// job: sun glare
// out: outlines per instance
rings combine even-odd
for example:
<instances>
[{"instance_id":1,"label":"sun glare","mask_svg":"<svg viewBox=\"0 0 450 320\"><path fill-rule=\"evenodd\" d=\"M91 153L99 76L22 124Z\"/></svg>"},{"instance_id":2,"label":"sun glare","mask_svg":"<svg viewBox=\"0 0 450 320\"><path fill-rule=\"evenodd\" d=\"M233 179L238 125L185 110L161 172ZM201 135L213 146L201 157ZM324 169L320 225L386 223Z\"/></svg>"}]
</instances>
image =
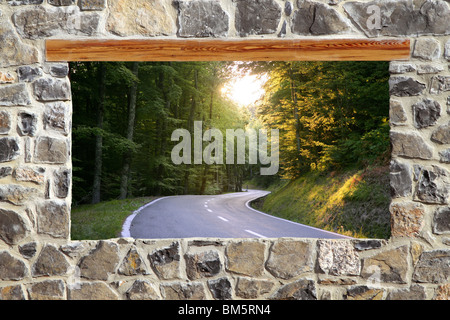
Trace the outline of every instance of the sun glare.
<instances>
[{"instance_id":1,"label":"sun glare","mask_svg":"<svg viewBox=\"0 0 450 320\"><path fill-rule=\"evenodd\" d=\"M223 86L222 93L241 106L246 106L254 103L261 98L264 93L263 84L268 79L264 76L248 75L244 75L235 78Z\"/></svg>"}]
</instances>

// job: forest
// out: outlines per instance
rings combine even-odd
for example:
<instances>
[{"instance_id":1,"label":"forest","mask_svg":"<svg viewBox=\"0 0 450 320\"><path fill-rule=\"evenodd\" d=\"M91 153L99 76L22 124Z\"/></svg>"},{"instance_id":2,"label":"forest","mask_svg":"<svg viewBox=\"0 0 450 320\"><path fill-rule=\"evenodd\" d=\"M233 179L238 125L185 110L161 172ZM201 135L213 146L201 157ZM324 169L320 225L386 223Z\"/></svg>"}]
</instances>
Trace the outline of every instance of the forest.
<instances>
[{"instance_id":1,"label":"forest","mask_svg":"<svg viewBox=\"0 0 450 320\"><path fill-rule=\"evenodd\" d=\"M253 181L263 188L282 179L293 180L311 171L332 172L354 167L388 163L390 154L389 123L388 63L384 62L272 62L74 62L70 64L73 102L72 135L73 184L72 191L74 205L134 197L182 194L214 194L244 190L247 181ZM193 133L195 121L202 121L204 131L215 127L225 133L225 129L279 129L279 142L280 168L276 175L259 175L261 164L174 164L171 160L171 151L177 142L171 140L172 131L181 128ZM252 74L264 80L263 93L260 99L247 105L239 104L224 93L226 84L245 74Z\"/></svg>"}]
</instances>

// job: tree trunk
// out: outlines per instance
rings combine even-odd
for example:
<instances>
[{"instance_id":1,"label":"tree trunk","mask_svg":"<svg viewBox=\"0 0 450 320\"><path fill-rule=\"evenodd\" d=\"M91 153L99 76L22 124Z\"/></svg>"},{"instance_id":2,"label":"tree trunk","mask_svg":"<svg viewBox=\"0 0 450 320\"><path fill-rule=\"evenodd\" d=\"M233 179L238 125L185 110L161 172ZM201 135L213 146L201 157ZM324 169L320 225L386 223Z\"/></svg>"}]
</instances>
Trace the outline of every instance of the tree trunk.
<instances>
[{"instance_id":1,"label":"tree trunk","mask_svg":"<svg viewBox=\"0 0 450 320\"><path fill-rule=\"evenodd\" d=\"M100 203L101 199L101 184L102 162L102 150L103 138L101 132L95 136L95 151L93 191L92 200L92 204ZM101 131L103 128L103 120L105 92L106 67L104 63L100 63L98 70L99 96L97 106L97 126Z\"/></svg>"},{"instance_id":2,"label":"tree trunk","mask_svg":"<svg viewBox=\"0 0 450 320\"><path fill-rule=\"evenodd\" d=\"M137 89L138 83L134 82L129 91L128 117L127 135L127 139L131 142L133 141L134 128L135 122L136 111ZM119 199L123 199L127 198L129 181L131 160L132 160L131 149L124 156L121 178L120 189L120 194ZM134 62L132 68L133 73L137 78L139 64L138 62Z\"/></svg>"}]
</instances>

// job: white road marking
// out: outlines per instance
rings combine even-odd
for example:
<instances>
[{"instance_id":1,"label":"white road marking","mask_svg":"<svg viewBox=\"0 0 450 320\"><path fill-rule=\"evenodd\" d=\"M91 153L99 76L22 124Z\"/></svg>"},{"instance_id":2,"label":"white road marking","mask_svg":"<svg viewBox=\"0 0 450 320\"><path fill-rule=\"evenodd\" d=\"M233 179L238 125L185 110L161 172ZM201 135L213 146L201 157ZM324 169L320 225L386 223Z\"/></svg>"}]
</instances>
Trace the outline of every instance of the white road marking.
<instances>
[{"instance_id":1,"label":"white road marking","mask_svg":"<svg viewBox=\"0 0 450 320\"><path fill-rule=\"evenodd\" d=\"M217 216L218 218L226 222L230 221L228 220L227 219L220 216Z\"/></svg>"},{"instance_id":2,"label":"white road marking","mask_svg":"<svg viewBox=\"0 0 450 320\"><path fill-rule=\"evenodd\" d=\"M247 232L261 238L267 238L267 237L257 233L250 230L244 230Z\"/></svg>"},{"instance_id":3,"label":"white road marking","mask_svg":"<svg viewBox=\"0 0 450 320\"><path fill-rule=\"evenodd\" d=\"M206 204L203 206L206 208L209 206Z\"/></svg>"},{"instance_id":4,"label":"white road marking","mask_svg":"<svg viewBox=\"0 0 450 320\"><path fill-rule=\"evenodd\" d=\"M213 211L211 209L207 209L207 211L212 213Z\"/></svg>"}]
</instances>

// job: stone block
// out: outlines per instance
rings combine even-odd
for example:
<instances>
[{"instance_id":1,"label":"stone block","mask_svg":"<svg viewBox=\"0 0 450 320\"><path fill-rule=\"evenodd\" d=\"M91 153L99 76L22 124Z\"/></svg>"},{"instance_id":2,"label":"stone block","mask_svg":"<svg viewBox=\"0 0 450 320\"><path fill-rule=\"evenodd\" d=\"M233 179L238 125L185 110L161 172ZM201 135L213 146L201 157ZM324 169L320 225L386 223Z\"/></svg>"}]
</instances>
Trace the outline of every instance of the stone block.
<instances>
[{"instance_id":1,"label":"stone block","mask_svg":"<svg viewBox=\"0 0 450 320\"><path fill-rule=\"evenodd\" d=\"M41 251L36 260L32 266L32 277L53 276L59 276L66 275L70 267L70 265L64 256L65 255L52 245L46 245Z\"/></svg>"},{"instance_id":2,"label":"stone block","mask_svg":"<svg viewBox=\"0 0 450 320\"><path fill-rule=\"evenodd\" d=\"M450 192L450 173L446 170L437 166L436 166L422 168L420 173L418 182L414 196L414 200L419 201L424 203L435 204L448 204L450 199L449 200Z\"/></svg>"},{"instance_id":3,"label":"stone block","mask_svg":"<svg viewBox=\"0 0 450 320\"><path fill-rule=\"evenodd\" d=\"M34 136L37 130L37 118L35 114L26 112L21 112L20 114L19 112L18 126L17 124L18 133L22 136Z\"/></svg>"},{"instance_id":4,"label":"stone block","mask_svg":"<svg viewBox=\"0 0 450 320\"><path fill-rule=\"evenodd\" d=\"M449 234L450 232L450 208L446 207L437 210L434 215L433 222L433 232L436 234Z\"/></svg>"},{"instance_id":5,"label":"stone block","mask_svg":"<svg viewBox=\"0 0 450 320\"><path fill-rule=\"evenodd\" d=\"M70 86L69 82L60 79L48 78L41 78L33 82L34 93L36 100L44 102L61 100L65 101L71 99L71 95Z\"/></svg>"},{"instance_id":6,"label":"stone block","mask_svg":"<svg viewBox=\"0 0 450 320\"><path fill-rule=\"evenodd\" d=\"M99 242L96 248L86 256L82 258L81 262L79 264L80 271L83 278L94 280L107 280L109 275L114 273L119 261L118 253L119 253L118 245L110 241L99 241Z\"/></svg>"},{"instance_id":7,"label":"stone block","mask_svg":"<svg viewBox=\"0 0 450 320\"><path fill-rule=\"evenodd\" d=\"M415 266L412 278L413 281L421 283L435 283L439 284L448 283L450 280L450 250L434 250L432 251L427 251L422 253L419 260Z\"/></svg>"},{"instance_id":8,"label":"stone block","mask_svg":"<svg viewBox=\"0 0 450 320\"><path fill-rule=\"evenodd\" d=\"M0 71L0 84L7 84L14 83L15 81L15 77L9 72Z\"/></svg>"},{"instance_id":9,"label":"stone block","mask_svg":"<svg viewBox=\"0 0 450 320\"><path fill-rule=\"evenodd\" d=\"M11 126L10 114L6 111L0 111L0 134L8 134L10 130Z\"/></svg>"},{"instance_id":10,"label":"stone block","mask_svg":"<svg viewBox=\"0 0 450 320\"><path fill-rule=\"evenodd\" d=\"M44 117L44 129L49 129L57 131L67 135L69 131L69 122L70 124L69 115L69 107L66 103L62 102L51 103L45 104Z\"/></svg>"},{"instance_id":11,"label":"stone block","mask_svg":"<svg viewBox=\"0 0 450 320\"><path fill-rule=\"evenodd\" d=\"M22 166L15 169L13 174L14 178L18 181L32 182L41 185L44 183L44 179L45 169L40 167L36 168L26 167Z\"/></svg>"},{"instance_id":12,"label":"stone block","mask_svg":"<svg viewBox=\"0 0 450 320\"><path fill-rule=\"evenodd\" d=\"M450 144L450 123L439 126L433 133L432 132L431 139L432 141L437 143L440 144Z\"/></svg>"},{"instance_id":13,"label":"stone block","mask_svg":"<svg viewBox=\"0 0 450 320\"><path fill-rule=\"evenodd\" d=\"M202 283L192 282L187 283L175 283L171 284L161 283L161 292L165 300L206 300L206 297L204 285Z\"/></svg>"},{"instance_id":14,"label":"stone block","mask_svg":"<svg viewBox=\"0 0 450 320\"><path fill-rule=\"evenodd\" d=\"M441 115L441 107L438 102L431 99L425 98L412 106L413 115L414 123L415 127L419 129L424 128L435 125Z\"/></svg>"},{"instance_id":15,"label":"stone block","mask_svg":"<svg viewBox=\"0 0 450 320\"><path fill-rule=\"evenodd\" d=\"M10 286L0 287L0 300L25 300L25 295L21 285L12 285Z\"/></svg>"},{"instance_id":16,"label":"stone block","mask_svg":"<svg viewBox=\"0 0 450 320\"><path fill-rule=\"evenodd\" d=\"M403 246L379 253L369 258L362 259L362 264L361 277L367 281L372 285L379 285L382 283L400 283L402 284L407 282L408 266L408 254L409 250L408 246Z\"/></svg>"},{"instance_id":17,"label":"stone block","mask_svg":"<svg viewBox=\"0 0 450 320\"><path fill-rule=\"evenodd\" d=\"M402 97L413 96L417 96L421 94L426 89L426 85L409 77L391 77L389 80L389 91L390 95Z\"/></svg>"},{"instance_id":18,"label":"stone block","mask_svg":"<svg viewBox=\"0 0 450 320\"><path fill-rule=\"evenodd\" d=\"M439 76L435 76L431 79L430 92L432 94L440 94L444 92L450 91L450 76L443 76L437 75Z\"/></svg>"},{"instance_id":19,"label":"stone block","mask_svg":"<svg viewBox=\"0 0 450 320\"><path fill-rule=\"evenodd\" d=\"M28 228L24 220L17 212L9 210L0 209L0 239L6 243L11 245L15 244L19 242L27 236L29 232Z\"/></svg>"},{"instance_id":20,"label":"stone block","mask_svg":"<svg viewBox=\"0 0 450 320\"><path fill-rule=\"evenodd\" d=\"M48 3L54 6L67 6L75 4L75 0L48 0Z\"/></svg>"},{"instance_id":21,"label":"stone block","mask_svg":"<svg viewBox=\"0 0 450 320\"><path fill-rule=\"evenodd\" d=\"M158 293L158 290L155 285L145 280L136 280L131 287L127 290L126 295L128 300L160 300L161 298Z\"/></svg>"},{"instance_id":22,"label":"stone block","mask_svg":"<svg viewBox=\"0 0 450 320\"><path fill-rule=\"evenodd\" d=\"M187 275L190 280L194 280L206 277L212 277L218 274L222 269L222 264L219 257L218 253L215 251L207 251L193 254L189 253L185 255L186 267L186 271Z\"/></svg>"},{"instance_id":23,"label":"stone block","mask_svg":"<svg viewBox=\"0 0 450 320\"><path fill-rule=\"evenodd\" d=\"M83 11L100 11L105 9L106 5L106 0L80 0L79 3L80 9Z\"/></svg>"},{"instance_id":24,"label":"stone block","mask_svg":"<svg viewBox=\"0 0 450 320\"><path fill-rule=\"evenodd\" d=\"M305 279L301 279L294 282L284 285L273 294L269 299L276 300L317 300L317 295L316 288L315 284L313 280Z\"/></svg>"},{"instance_id":25,"label":"stone block","mask_svg":"<svg viewBox=\"0 0 450 320\"><path fill-rule=\"evenodd\" d=\"M414 132L410 133L405 133L401 132L391 131L390 136L392 147L392 156L398 156L408 158L415 158L427 160L432 158L433 154L433 150L424 140L421 136Z\"/></svg>"},{"instance_id":26,"label":"stone block","mask_svg":"<svg viewBox=\"0 0 450 320\"><path fill-rule=\"evenodd\" d=\"M345 301L346 300L383 300L384 290L380 288L371 288L367 286L353 286L355 287L348 288L344 296Z\"/></svg>"},{"instance_id":27,"label":"stone block","mask_svg":"<svg viewBox=\"0 0 450 320\"><path fill-rule=\"evenodd\" d=\"M32 242L19 246L19 251L22 256L27 259L30 259L34 257L37 251L37 243L35 242Z\"/></svg>"},{"instance_id":28,"label":"stone block","mask_svg":"<svg viewBox=\"0 0 450 320\"><path fill-rule=\"evenodd\" d=\"M18 259L14 257L7 251L0 251L0 280L7 281L11 281L11 280L15 281L22 280L28 273L27 267L23 261Z\"/></svg>"},{"instance_id":29,"label":"stone block","mask_svg":"<svg viewBox=\"0 0 450 320\"><path fill-rule=\"evenodd\" d=\"M38 282L31 285L32 286L28 289L28 293L31 300L65 300L65 286L63 280L48 280L46 281Z\"/></svg>"},{"instance_id":30,"label":"stone block","mask_svg":"<svg viewBox=\"0 0 450 320\"><path fill-rule=\"evenodd\" d=\"M6 137L4 138L0 138L0 163L3 162L8 162L15 159L19 156L19 146L18 139L16 138L12 138Z\"/></svg>"},{"instance_id":31,"label":"stone block","mask_svg":"<svg viewBox=\"0 0 450 320\"><path fill-rule=\"evenodd\" d=\"M67 169L63 168L62 169L55 171L53 177L54 175L54 193L56 197L61 198L65 198L69 195L71 179L71 171Z\"/></svg>"},{"instance_id":32,"label":"stone block","mask_svg":"<svg viewBox=\"0 0 450 320\"><path fill-rule=\"evenodd\" d=\"M254 241L240 241L238 242L233 242L228 245L226 249L226 269L231 272L243 275L252 276L259 276L263 274L264 270L264 266L265 258L264 259L265 244L260 242Z\"/></svg>"},{"instance_id":33,"label":"stone block","mask_svg":"<svg viewBox=\"0 0 450 320\"><path fill-rule=\"evenodd\" d=\"M169 247L153 251L152 253L147 256L155 273L162 279L169 279L180 278L180 264L179 243L174 241Z\"/></svg>"},{"instance_id":34,"label":"stone block","mask_svg":"<svg viewBox=\"0 0 450 320\"><path fill-rule=\"evenodd\" d=\"M272 0L260 0L256 1L252 0L235 0L236 4L235 24L236 30L241 37L245 37L249 35L274 34L277 30L281 17L282 9L276 1Z\"/></svg>"},{"instance_id":35,"label":"stone block","mask_svg":"<svg viewBox=\"0 0 450 320\"><path fill-rule=\"evenodd\" d=\"M317 261L319 269L324 273L337 276L348 275L360 275L360 258L352 243L347 241L331 240L318 240L318 254Z\"/></svg>"},{"instance_id":36,"label":"stone block","mask_svg":"<svg viewBox=\"0 0 450 320\"><path fill-rule=\"evenodd\" d=\"M37 221L37 229L38 233L43 234L47 234L57 238L66 238L69 236L70 218L70 213L65 202L63 201L58 201L50 200L41 202L36 205Z\"/></svg>"},{"instance_id":37,"label":"stone block","mask_svg":"<svg viewBox=\"0 0 450 320\"><path fill-rule=\"evenodd\" d=\"M418 58L425 60L430 60L428 61L439 59L441 55L441 45L439 41L433 38L418 38L415 42L412 54L413 57Z\"/></svg>"},{"instance_id":38,"label":"stone block","mask_svg":"<svg viewBox=\"0 0 450 320\"><path fill-rule=\"evenodd\" d=\"M393 159L390 164L390 186L391 196L395 198L408 196L412 194L412 178L411 169L409 165L400 162Z\"/></svg>"},{"instance_id":39,"label":"stone block","mask_svg":"<svg viewBox=\"0 0 450 320\"><path fill-rule=\"evenodd\" d=\"M118 274L129 276L141 274L147 274L143 260L135 248L133 248L129 250L127 254L122 261L122 262L118 270Z\"/></svg>"},{"instance_id":40,"label":"stone block","mask_svg":"<svg viewBox=\"0 0 450 320\"><path fill-rule=\"evenodd\" d=\"M37 137L35 142L34 159L36 163L64 164L68 159L69 155L68 148L68 144L66 140L62 139L47 137Z\"/></svg>"},{"instance_id":41,"label":"stone block","mask_svg":"<svg viewBox=\"0 0 450 320\"><path fill-rule=\"evenodd\" d=\"M419 203L394 203L390 205L391 219L391 237L407 237L411 238L419 236L420 233L424 225L424 221L425 209L423 205Z\"/></svg>"},{"instance_id":42,"label":"stone block","mask_svg":"<svg viewBox=\"0 0 450 320\"><path fill-rule=\"evenodd\" d=\"M81 285L75 287L68 290L68 300L119 300L118 294L106 284L102 282L83 282L79 284Z\"/></svg>"},{"instance_id":43,"label":"stone block","mask_svg":"<svg viewBox=\"0 0 450 320\"><path fill-rule=\"evenodd\" d=\"M39 194L38 190L34 188L24 187L20 185L4 184L6 185L0 185L0 201L10 203L14 205L19 206L23 205L28 202L33 201L38 194Z\"/></svg>"},{"instance_id":44,"label":"stone block","mask_svg":"<svg viewBox=\"0 0 450 320\"><path fill-rule=\"evenodd\" d=\"M406 63L390 62L389 71L392 74L402 74L416 71L417 69L416 65L412 63Z\"/></svg>"},{"instance_id":45,"label":"stone block","mask_svg":"<svg viewBox=\"0 0 450 320\"><path fill-rule=\"evenodd\" d=\"M17 72L18 76L20 82L32 82L38 78L42 77L43 76L43 72L41 67L24 66L20 66L22 67L17 68Z\"/></svg>"},{"instance_id":46,"label":"stone block","mask_svg":"<svg viewBox=\"0 0 450 320\"><path fill-rule=\"evenodd\" d=\"M265 294L270 292L274 285L274 283L270 281L266 280L260 280L249 278L239 277L237 281L235 292L237 296L246 299L256 299Z\"/></svg>"},{"instance_id":47,"label":"stone block","mask_svg":"<svg viewBox=\"0 0 450 320\"><path fill-rule=\"evenodd\" d=\"M20 83L18 84L13 84L2 86L0 88L0 106L26 106L31 104L31 100L28 91L24 83Z\"/></svg>"},{"instance_id":48,"label":"stone block","mask_svg":"<svg viewBox=\"0 0 450 320\"><path fill-rule=\"evenodd\" d=\"M225 278L221 278L213 280L209 280L208 282L208 286L211 292L214 299L219 300L231 300L232 298L232 287L231 283L228 279L228 278L223 277Z\"/></svg>"}]
</instances>

